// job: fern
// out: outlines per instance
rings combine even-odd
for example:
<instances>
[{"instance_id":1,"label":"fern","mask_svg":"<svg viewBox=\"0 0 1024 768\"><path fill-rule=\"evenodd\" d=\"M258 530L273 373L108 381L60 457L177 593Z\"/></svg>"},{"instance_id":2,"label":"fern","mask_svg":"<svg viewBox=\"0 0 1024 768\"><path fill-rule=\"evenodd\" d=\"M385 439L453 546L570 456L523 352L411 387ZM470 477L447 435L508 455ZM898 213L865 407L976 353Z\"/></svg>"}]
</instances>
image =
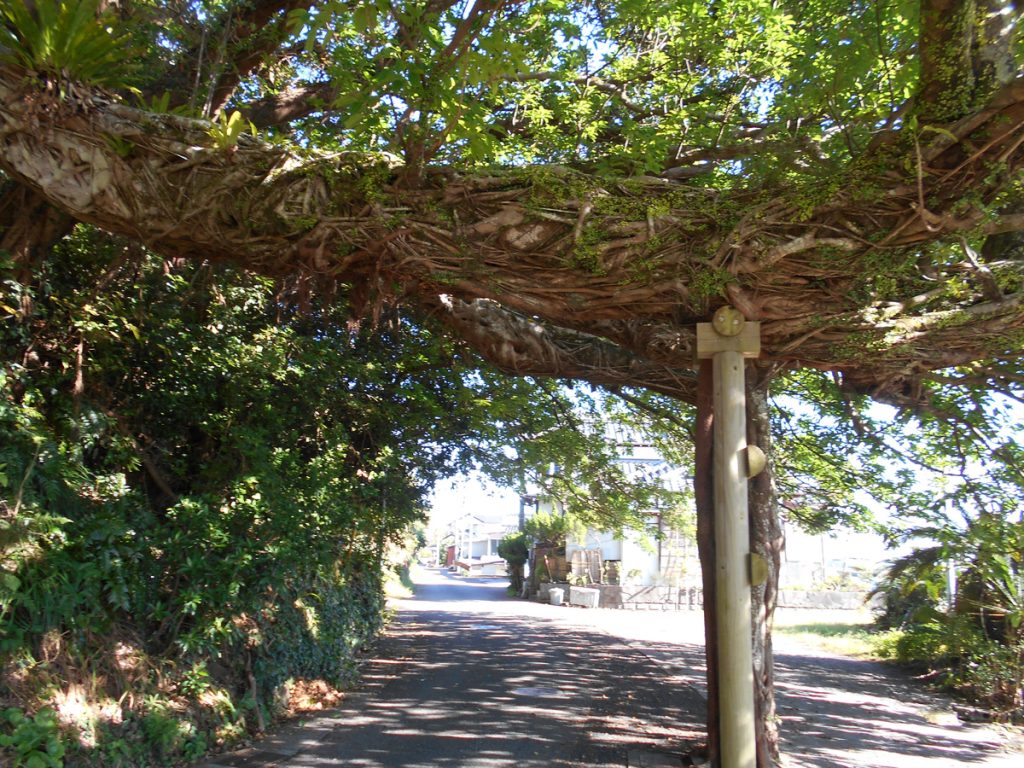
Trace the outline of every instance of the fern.
<instances>
[{"instance_id":1,"label":"fern","mask_svg":"<svg viewBox=\"0 0 1024 768\"><path fill-rule=\"evenodd\" d=\"M39 0L31 6L20 0L0 0L0 61L33 72L111 88L129 88L140 70L141 49L133 43L129 34L115 30L112 19L98 11L98 0Z\"/></svg>"}]
</instances>

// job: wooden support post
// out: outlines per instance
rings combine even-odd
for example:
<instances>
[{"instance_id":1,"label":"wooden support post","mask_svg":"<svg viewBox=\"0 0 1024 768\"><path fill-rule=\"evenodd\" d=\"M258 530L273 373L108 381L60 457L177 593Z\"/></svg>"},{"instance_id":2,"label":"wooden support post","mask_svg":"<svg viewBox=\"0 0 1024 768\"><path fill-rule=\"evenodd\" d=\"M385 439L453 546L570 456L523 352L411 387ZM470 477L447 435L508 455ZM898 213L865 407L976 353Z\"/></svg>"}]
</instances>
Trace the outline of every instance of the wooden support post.
<instances>
[{"instance_id":1,"label":"wooden support post","mask_svg":"<svg viewBox=\"0 0 1024 768\"><path fill-rule=\"evenodd\" d=\"M759 323L746 323L741 314L732 307L723 307L716 314L712 323L697 324L697 356L702 359L711 358L713 367L714 456L713 461L715 517L718 675L721 768L756 768L755 709L752 646L750 556L747 489L748 466L756 465L756 459L748 463L746 439L746 410L744 380L744 358L758 356L760 349Z\"/></svg>"}]
</instances>

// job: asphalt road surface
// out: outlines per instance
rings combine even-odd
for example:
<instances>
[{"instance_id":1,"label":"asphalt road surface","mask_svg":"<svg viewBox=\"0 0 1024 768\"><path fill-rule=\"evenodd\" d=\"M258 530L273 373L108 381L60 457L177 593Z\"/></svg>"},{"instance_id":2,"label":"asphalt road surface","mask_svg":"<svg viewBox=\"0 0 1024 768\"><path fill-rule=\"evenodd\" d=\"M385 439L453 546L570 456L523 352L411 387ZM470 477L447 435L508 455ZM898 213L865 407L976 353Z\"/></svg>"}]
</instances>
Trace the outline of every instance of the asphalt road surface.
<instances>
[{"instance_id":1,"label":"asphalt road surface","mask_svg":"<svg viewBox=\"0 0 1024 768\"><path fill-rule=\"evenodd\" d=\"M369 768L429 768L454 765L460 768L681 765L680 755L702 739L705 702L697 690L638 649L599 630L574 625L559 617L573 612L506 598L506 580L459 578L439 571L420 571L416 598L398 602L396 619L374 658L364 668L365 688L348 697L339 709L300 726L286 728L249 751L211 759L206 766L313 768L360 765Z\"/></svg>"},{"instance_id":2,"label":"asphalt road surface","mask_svg":"<svg viewBox=\"0 0 1024 768\"><path fill-rule=\"evenodd\" d=\"M680 768L704 743L703 632L700 612L638 612L557 607L506 598L504 580L463 578L425 569L418 574L416 598L396 602L396 620L362 669L362 685L332 712L281 728L249 750L210 759L205 768L320 768L344 766L391 768L579 767ZM816 651L776 637L776 688L785 768L1019 768L1024 765L1022 730L959 722L948 698L935 694L900 670L882 663Z\"/></svg>"}]
</instances>

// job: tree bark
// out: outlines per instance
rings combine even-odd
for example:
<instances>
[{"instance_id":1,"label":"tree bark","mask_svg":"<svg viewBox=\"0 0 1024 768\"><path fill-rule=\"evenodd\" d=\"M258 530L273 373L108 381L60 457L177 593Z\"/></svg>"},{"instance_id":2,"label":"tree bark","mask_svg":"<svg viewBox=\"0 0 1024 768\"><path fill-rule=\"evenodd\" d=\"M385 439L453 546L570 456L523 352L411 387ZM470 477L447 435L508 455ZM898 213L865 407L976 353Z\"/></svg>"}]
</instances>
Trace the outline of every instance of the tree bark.
<instances>
[{"instance_id":1,"label":"tree bark","mask_svg":"<svg viewBox=\"0 0 1024 768\"><path fill-rule=\"evenodd\" d=\"M879 194L864 196L863 168L836 175L836 193L808 202L807 188L717 190L649 178L609 181L555 168L469 174L430 168L418 186L377 158L349 153L318 156L271 147L243 136L235 144L216 141L211 124L142 113L84 86L62 101L26 73L0 70L0 168L32 189L11 184L0 194L0 248L10 251L19 265L30 265L79 218L173 256L228 260L254 270L343 286L355 305L403 300L432 315L509 373L574 377L609 386L643 386L698 405L695 491L707 637L709 754L715 765L719 752L710 364L703 362L697 383L686 371L692 357L693 326L727 299L763 326L765 357L778 363L842 371L849 388L896 400L919 396L913 385L923 372L995 356L1017 359L1024 326L1024 289L1001 289L976 265L944 264L951 281L969 277L969 300L960 286L951 302L922 304L922 273L870 272L873 263L898 264L939 238L974 232L1024 161L1024 79L1015 81L1008 0L925 0L917 116L936 131L891 131L881 143L893 153L883 164L866 164ZM769 766L778 749L772 679L771 631L782 542L770 466L749 485L751 548L768 562L768 581L752 593L759 766ZM258 0L229 9L216 23L232 53L206 68L195 50L181 57L209 75L208 107L223 108L242 81L288 35L282 12L311 5L305 0ZM294 118L331 94L330 84L313 84L252 107L253 119L267 124ZM748 441L770 454L766 375L753 366L748 372ZM895 287L863 299L866 275L886 275ZM1010 286L1022 267L1004 265Z\"/></svg>"},{"instance_id":2,"label":"tree bark","mask_svg":"<svg viewBox=\"0 0 1024 768\"><path fill-rule=\"evenodd\" d=\"M755 688L757 761L758 768L772 768L779 758L779 737L774 696L773 658L771 631L776 599L783 536L778 514L771 464L769 460L764 471L748 481L751 551L761 556L768 565L767 582L752 588L752 640ZM709 764L717 767L720 753L719 704L718 680L713 672L718 669L715 576L714 488L713 471L713 424L711 360L702 360L697 379L697 413L695 429L695 503L697 515L697 539L704 593L705 655L707 666L708 711L707 715ZM770 459L770 429L768 402L770 372L748 364L746 384L748 444L760 447Z\"/></svg>"},{"instance_id":3,"label":"tree bark","mask_svg":"<svg viewBox=\"0 0 1024 768\"><path fill-rule=\"evenodd\" d=\"M524 563L510 563L509 567L510 587L514 595L521 595L524 583Z\"/></svg>"},{"instance_id":4,"label":"tree bark","mask_svg":"<svg viewBox=\"0 0 1024 768\"><path fill-rule=\"evenodd\" d=\"M539 323L536 319L507 309L497 302L484 299L467 302L445 295L431 314L491 364L511 375L558 376L571 379L584 379L594 384L609 387L631 386L641 380L645 388L691 404L696 396L696 377L688 367L674 367L649 361L599 336Z\"/></svg>"},{"instance_id":5,"label":"tree bark","mask_svg":"<svg viewBox=\"0 0 1024 768\"><path fill-rule=\"evenodd\" d=\"M13 181L7 181L0 185L0 250L6 251L27 277L47 254L52 246L71 230L74 224L72 217L52 205L41 195L30 188Z\"/></svg>"},{"instance_id":6,"label":"tree bark","mask_svg":"<svg viewBox=\"0 0 1024 768\"><path fill-rule=\"evenodd\" d=\"M757 763L759 768L771 768L779 758L779 740L774 693L772 626L777 597L781 550L784 543L773 479L768 394L770 375L752 364L748 365L746 388L748 444L760 447L768 459L764 471L749 480L748 490L751 551L762 557L768 566L766 582L753 588L752 601L753 649L757 738Z\"/></svg>"},{"instance_id":7,"label":"tree bark","mask_svg":"<svg viewBox=\"0 0 1024 768\"><path fill-rule=\"evenodd\" d=\"M706 666L708 759L711 766L717 766L720 752L719 703L717 676L718 662L715 562L713 447L713 389L712 360L700 360L697 383L696 418L694 448L694 491L697 522L697 544L702 576Z\"/></svg>"},{"instance_id":8,"label":"tree bark","mask_svg":"<svg viewBox=\"0 0 1024 768\"><path fill-rule=\"evenodd\" d=\"M169 256L230 261L256 271L306 280L327 292L346 291L351 304L373 317L384 303L397 301L435 312L445 294L468 304L484 298L542 327L581 332L626 350L638 364L625 381L616 371L611 386L648 386L645 372L682 370L692 361L694 326L727 301L761 324L764 359L844 372L854 386L871 394L910 397L926 372L988 358L1017 356L1024 325L1024 291L1019 287L1022 264L1006 263L1002 292L992 301L990 281L975 282L954 252L941 272L959 287L947 296L934 291L934 265L900 271L892 265L919 262L923 244L975 230L1024 159L1024 78L1002 87L975 112L936 131L888 143L889 153L871 175L888 191L875 197L856 196L863 169L855 165L840 174L836 193L809 211L801 207L807 191L798 186L766 190L722 190L646 177L611 182L561 167L467 173L431 167L415 185L386 157L354 153L303 157L244 135L228 146L209 123L135 110L84 86L62 100L22 74L0 68L0 168L73 217L131 238ZM984 170L993 162L1006 171L996 175ZM973 290L963 297L964 272ZM870 286L883 276L884 293Z\"/></svg>"},{"instance_id":9,"label":"tree bark","mask_svg":"<svg viewBox=\"0 0 1024 768\"><path fill-rule=\"evenodd\" d=\"M944 123L956 120L974 111L999 87L1010 81L1016 70L1012 49L1013 41L1012 29L1017 20L1012 3L1007 0L924 0L921 4L920 43L920 79L917 112L923 123Z\"/></svg>"}]
</instances>

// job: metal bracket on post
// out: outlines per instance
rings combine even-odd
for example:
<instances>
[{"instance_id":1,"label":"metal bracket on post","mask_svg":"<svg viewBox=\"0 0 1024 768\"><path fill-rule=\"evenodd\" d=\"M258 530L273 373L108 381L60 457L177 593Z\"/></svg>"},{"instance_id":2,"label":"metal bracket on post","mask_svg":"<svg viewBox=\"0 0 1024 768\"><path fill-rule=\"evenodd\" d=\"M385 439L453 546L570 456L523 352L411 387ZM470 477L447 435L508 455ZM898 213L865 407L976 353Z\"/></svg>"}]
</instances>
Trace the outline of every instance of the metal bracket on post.
<instances>
[{"instance_id":1,"label":"metal bracket on post","mask_svg":"<svg viewBox=\"0 0 1024 768\"><path fill-rule=\"evenodd\" d=\"M769 574L769 567L766 559L756 552L751 552L748 556L749 561L748 565L750 582L751 586L759 586L763 584L767 581Z\"/></svg>"},{"instance_id":2,"label":"metal bracket on post","mask_svg":"<svg viewBox=\"0 0 1024 768\"><path fill-rule=\"evenodd\" d=\"M715 537L716 545L716 593L719 675L718 681L721 736L721 768L756 768L756 742L751 610L751 581L753 561L750 557L747 487L747 478L763 469L763 453L746 443L746 418L744 358L757 357L760 351L760 328L757 322L746 322L741 313L732 306L719 308L711 323L697 324L697 355L699 359L712 358L713 369Z\"/></svg>"}]
</instances>

